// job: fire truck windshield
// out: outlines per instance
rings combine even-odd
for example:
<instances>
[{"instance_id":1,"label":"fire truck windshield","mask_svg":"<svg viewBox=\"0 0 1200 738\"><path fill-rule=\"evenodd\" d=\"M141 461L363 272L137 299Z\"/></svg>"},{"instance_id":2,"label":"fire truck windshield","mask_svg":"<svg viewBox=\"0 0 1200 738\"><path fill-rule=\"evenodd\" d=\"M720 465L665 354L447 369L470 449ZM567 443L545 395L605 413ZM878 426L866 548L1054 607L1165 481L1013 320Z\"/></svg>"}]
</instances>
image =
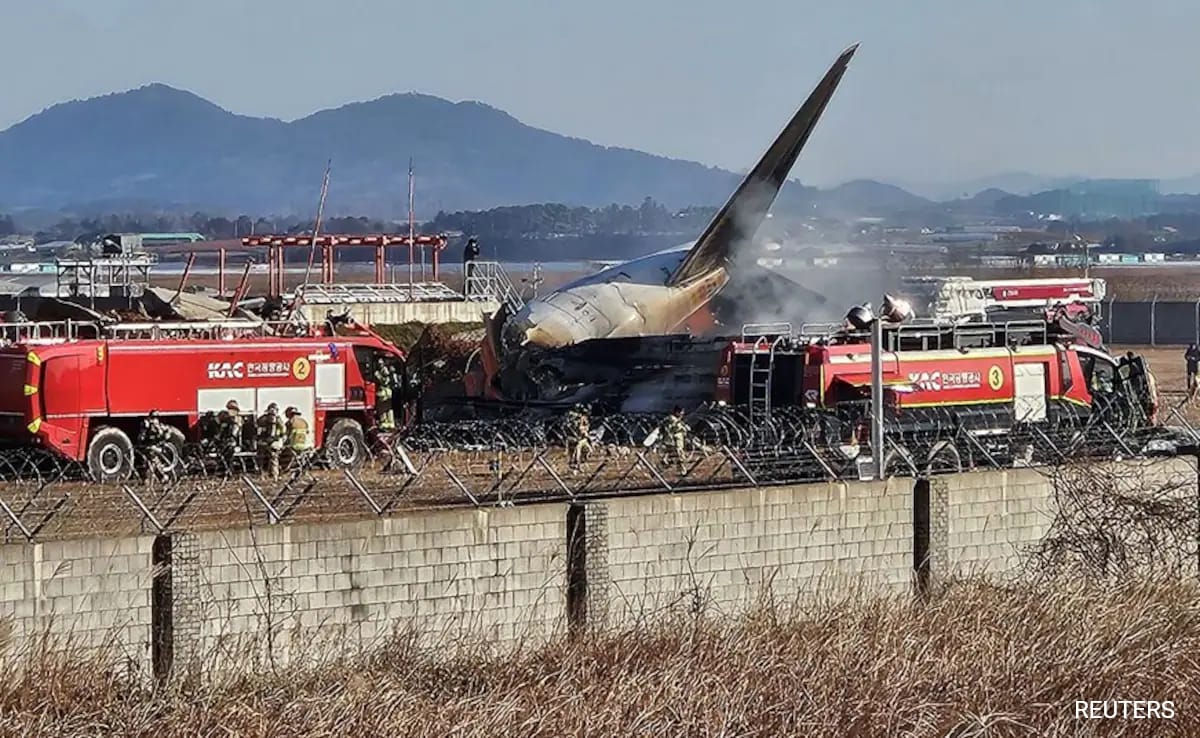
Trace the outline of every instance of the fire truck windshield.
<instances>
[{"instance_id":1,"label":"fire truck windshield","mask_svg":"<svg viewBox=\"0 0 1200 738\"><path fill-rule=\"evenodd\" d=\"M1108 394L1113 392L1115 367L1113 364L1093 354L1080 352L1079 357L1082 371L1088 387L1094 393Z\"/></svg>"}]
</instances>

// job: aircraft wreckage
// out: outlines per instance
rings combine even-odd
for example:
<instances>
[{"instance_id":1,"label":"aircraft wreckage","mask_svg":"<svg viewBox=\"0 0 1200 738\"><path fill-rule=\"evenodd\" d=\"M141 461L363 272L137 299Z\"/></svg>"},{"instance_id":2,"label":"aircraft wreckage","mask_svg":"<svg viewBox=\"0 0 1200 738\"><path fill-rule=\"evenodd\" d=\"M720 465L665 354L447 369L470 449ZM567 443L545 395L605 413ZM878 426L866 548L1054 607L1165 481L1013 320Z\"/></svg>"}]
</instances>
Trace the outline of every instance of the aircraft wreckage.
<instances>
[{"instance_id":1,"label":"aircraft wreckage","mask_svg":"<svg viewBox=\"0 0 1200 738\"><path fill-rule=\"evenodd\" d=\"M840 55L790 121L695 242L611 266L532 301L513 314L503 308L487 322L480 363L469 383L469 394L495 401L526 404L616 401L622 409L652 410L665 400L655 389L655 380L680 368L710 366L720 344L690 338L711 328L714 319L728 326L738 319L736 301L718 299L723 291L764 297L803 294L815 306L824 303L824 297L764 268L750 266L733 269L738 250L752 242L801 152L839 84L858 46L852 46Z\"/></svg>"}]
</instances>

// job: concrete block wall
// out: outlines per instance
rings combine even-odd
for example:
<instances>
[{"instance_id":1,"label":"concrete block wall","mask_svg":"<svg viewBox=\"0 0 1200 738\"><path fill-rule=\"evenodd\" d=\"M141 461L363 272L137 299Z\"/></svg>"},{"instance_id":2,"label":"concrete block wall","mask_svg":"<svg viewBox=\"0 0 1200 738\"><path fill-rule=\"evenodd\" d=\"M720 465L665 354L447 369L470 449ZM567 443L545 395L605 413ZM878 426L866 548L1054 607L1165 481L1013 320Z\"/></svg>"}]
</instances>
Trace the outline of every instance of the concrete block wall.
<instances>
[{"instance_id":1,"label":"concrete block wall","mask_svg":"<svg viewBox=\"0 0 1200 738\"><path fill-rule=\"evenodd\" d=\"M936 477L930 480L931 534L930 555L933 571L943 577L973 574L1006 575L1018 571L1023 562L1026 549L1044 537L1053 520L1053 485L1046 475L1035 469L1012 469Z\"/></svg>"},{"instance_id":2,"label":"concrete block wall","mask_svg":"<svg viewBox=\"0 0 1200 738\"><path fill-rule=\"evenodd\" d=\"M589 625L623 624L666 611L733 613L754 607L766 597L783 603L849 587L902 592L910 586L913 542L912 479L892 479L885 482L812 484L719 492L620 498L588 503L588 574ZM603 516L603 531L592 531L593 519Z\"/></svg>"},{"instance_id":3,"label":"concrete block wall","mask_svg":"<svg viewBox=\"0 0 1200 738\"><path fill-rule=\"evenodd\" d=\"M502 643L543 639L561 631L566 623L566 505L549 504L496 509L440 511L354 523L286 526L185 535L173 572L175 663L199 665L206 659L285 663L377 646L395 632L410 632L422 637L454 641L467 636Z\"/></svg>"},{"instance_id":4,"label":"concrete block wall","mask_svg":"<svg viewBox=\"0 0 1200 738\"><path fill-rule=\"evenodd\" d=\"M0 657L18 657L22 648L35 644L39 637L46 636L50 645L84 653L104 653L133 668L150 671L152 555L153 537L133 537L121 539L94 539L28 544L0 544L0 634L7 633L11 638L0 637Z\"/></svg>"},{"instance_id":5,"label":"concrete block wall","mask_svg":"<svg viewBox=\"0 0 1200 738\"><path fill-rule=\"evenodd\" d=\"M1020 573L1028 561L1031 550L1045 538L1060 509L1059 496L1090 486L1136 492L1163 490L1170 494L1194 495L1198 483L1195 458L1177 457L1116 462L1069 468L1034 468L965 473L935 477L930 480L930 563L935 574L955 576L982 574L1004 577Z\"/></svg>"}]
</instances>

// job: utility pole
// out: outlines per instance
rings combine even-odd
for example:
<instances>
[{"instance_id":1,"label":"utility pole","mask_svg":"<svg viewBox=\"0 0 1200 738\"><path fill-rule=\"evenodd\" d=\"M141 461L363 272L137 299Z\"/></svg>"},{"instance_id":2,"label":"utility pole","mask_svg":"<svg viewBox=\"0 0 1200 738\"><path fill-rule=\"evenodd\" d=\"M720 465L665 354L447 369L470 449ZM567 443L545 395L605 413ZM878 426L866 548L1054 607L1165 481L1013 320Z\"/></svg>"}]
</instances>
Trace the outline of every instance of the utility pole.
<instances>
[{"instance_id":1,"label":"utility pole","mask_svg":"<svg viewBox=\"0 0 1200 738\"><path fill-rule=\"evenodd\" d=\"M882 351L883 335L883 320L881 316L876 316L871 323L871 441L875 478L881 480L885 478L884 449L883 385Z\"/></svg>"}]
</instances>

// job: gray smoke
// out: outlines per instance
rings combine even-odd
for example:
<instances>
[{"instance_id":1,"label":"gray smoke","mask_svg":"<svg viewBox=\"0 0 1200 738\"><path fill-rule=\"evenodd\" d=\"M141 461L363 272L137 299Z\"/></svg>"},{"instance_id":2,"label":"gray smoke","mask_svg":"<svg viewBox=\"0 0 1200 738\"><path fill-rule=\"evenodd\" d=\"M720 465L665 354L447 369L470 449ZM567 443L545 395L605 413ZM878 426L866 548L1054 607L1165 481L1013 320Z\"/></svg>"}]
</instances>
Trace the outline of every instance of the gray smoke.
<instances>
[{"instance_id":1,"label":"gray smoke","mask_svg":"<svg viewBox=\"0 0 1200 738\"><path fill-rule=\"evenodd\" d=\"M768 219L753 240L740 244L729 267L730 281L715 302L716 311L726 329L740 329L742 324L787 322L797 329L803 323L839 322L850 307L867 301L877 305L885 292L894 290L900 278L888 270L886 261L851 245L815 242L796 238L788 234L783 226Z\"/></svg>"}]
</instances>

